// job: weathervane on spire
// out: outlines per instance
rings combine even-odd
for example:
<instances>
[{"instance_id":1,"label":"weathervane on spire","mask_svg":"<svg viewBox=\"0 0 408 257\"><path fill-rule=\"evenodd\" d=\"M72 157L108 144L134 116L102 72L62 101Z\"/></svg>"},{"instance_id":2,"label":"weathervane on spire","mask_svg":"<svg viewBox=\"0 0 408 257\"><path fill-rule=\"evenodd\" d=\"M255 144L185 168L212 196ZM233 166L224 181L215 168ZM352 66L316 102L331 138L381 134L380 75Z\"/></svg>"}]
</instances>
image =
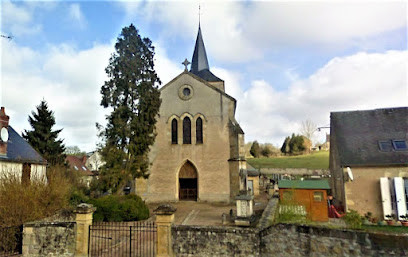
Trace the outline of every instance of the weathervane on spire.
<instances>
[{"instance_id":1,"label":"weathervane on spire","mask_svg":"<svg viewBox=\"0 0 408 257\"><path fill-rule=\"evenodd\" d=\"M199 4L199 26L200 26L201 12L201 4Z\"/></svg>"},{"instance_id":2,"label":"weathervane on spire","mask_svg":"<svg viewBox=\"0 0 408 257\"><path fill-rule=\"evenodd\" d=\"M185 66L185 70L183 71L188 71L188 70L187 66L191 63L187 60L187 57L184 61L184 62L181 63Z\"/></svg>"}]
</instances>

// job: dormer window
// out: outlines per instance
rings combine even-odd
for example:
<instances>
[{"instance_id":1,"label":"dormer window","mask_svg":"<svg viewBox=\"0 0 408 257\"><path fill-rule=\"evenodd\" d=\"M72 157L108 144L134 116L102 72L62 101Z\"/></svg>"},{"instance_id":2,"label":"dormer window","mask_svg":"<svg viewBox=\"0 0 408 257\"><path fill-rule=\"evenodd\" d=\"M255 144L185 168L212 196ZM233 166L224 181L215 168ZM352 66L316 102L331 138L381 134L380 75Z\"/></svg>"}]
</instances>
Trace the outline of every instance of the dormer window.
<instances>
[{"instance_id":1,"label":"dormer window","mask_svg":"<svg viewBox=\"0 0 408 257\"><path fill-rule=\"evenodd\" d=\"M384 152L399 151L407 151L408 149L408 145L406 140L386 140L382 141L378 141L378 143L380 151Z\"/></svg>"},{"instance_id":2,"label":"dormer window","mask_svg":"<svg viewBox=\"0 0 408 257\"><path fill-rule=\"evenodd\" d=\"M390 152L394 149L393 148L392 144L390 140L386 141L379 141L379 147L380 151L386 152Z\"/></svg>"},{"instance_id":3,"label":"dormer window","mask_svg":"<svg viewBox=\"0 0 408 257\"><path fill-rule=\"evenodd\" d=\"M404 140L392 140L392 144L395 150L398 151L404 151L408 150L407 142Z\"/></svg>"}]
</instances>

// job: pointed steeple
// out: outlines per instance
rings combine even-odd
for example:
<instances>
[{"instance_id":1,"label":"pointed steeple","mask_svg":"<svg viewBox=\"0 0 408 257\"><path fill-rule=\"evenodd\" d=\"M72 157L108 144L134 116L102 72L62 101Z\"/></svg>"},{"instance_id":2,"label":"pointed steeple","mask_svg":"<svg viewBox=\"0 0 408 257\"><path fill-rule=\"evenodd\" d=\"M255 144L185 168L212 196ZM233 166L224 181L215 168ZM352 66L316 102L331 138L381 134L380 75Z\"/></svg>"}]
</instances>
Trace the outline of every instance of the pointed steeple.
<instances>
[{"instance_id":1,"label":"pointed steeple","mask_svg":"<svg viewBox=\"0 0 408 257\"><path fill-rule=\"evenodd\" d=\"M207 56L205 48L203 39L202 37L200 23L199 25L198 33L197 37L194 51L192 59L191 68L190 72L209 82L223 82L223 81L210 72Z\"/></svg>"},{"instance_id":2,"label":"pointed steeple","mask_svg":"<svg viewBox=\"0 0 408 257\"><path fill-rule=\"evenodd\" d=\"M198 33L197 37L194 51L192 59L191 72L195 74L198 74L198 72L206 69L209 70L209 66L205 48L201 32L200 24L199 26Z\"/></svg>"}]
</instances>

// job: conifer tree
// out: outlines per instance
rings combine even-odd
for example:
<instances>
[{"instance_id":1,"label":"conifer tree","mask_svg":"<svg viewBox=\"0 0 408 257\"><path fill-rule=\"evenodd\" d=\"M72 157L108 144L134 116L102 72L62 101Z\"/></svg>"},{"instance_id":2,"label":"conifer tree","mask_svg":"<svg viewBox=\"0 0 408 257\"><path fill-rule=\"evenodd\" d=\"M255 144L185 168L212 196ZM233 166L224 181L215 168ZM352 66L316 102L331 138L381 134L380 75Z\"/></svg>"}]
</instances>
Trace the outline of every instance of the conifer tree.
<instances>
[{"instance_id":1,"label":"conifer tree","mask_svg":"<svg viewBox=\"0 0 408 257\"><path fill-rule=\"evenodd\" d=\"M156 136L155 132L156 116L159 110L161 102L158 86L161 83L154 69L154 48L150 39L141 37L133 24L128 27L124 27L115 44L115 50L110 59L109 64L105 70L109 78L101 88L102 99L101 104L104 108L112 107L113 111L107 117L107 124L105 128L100 128L103 144L101 153L106 163L101 173L101 177L104 182L104 189L116 190L128 180L140 177L148 177L147 172L150 164L148 158L149 147L153 144Z\"/></svg>"},{"instance_id":2,"label":"conifer tree","mask_svg":"<svg viewBox=\"0 0 408 257\"><path fill-rule=\"evenodd\" d=\"M29 116L28 120L33 130L29 131L25 130L22 135L24 139L26 139L29 144L44 157L51 166L60 165L64 164L65 159L64 150L65 152L65 147L62 140L58 139L58 135L63 129L55 130L53 132L52 128L55 124L55 118L53 112L49 109L46 101L42 99L40 105L36 106L37 112L32 111L32 116L33 117Z\"/></svg>"},{"instance_id":3,"label":"conifer tree","mask_svg":"<svg viewBox=\"0 0 408 257\"><path fill-rule=\"evenodd\" d=\"M281 148L281 152L285 154L290 153L290 147L289 145L290 141L290 137L286 137L283 144Z\"/></svg>"},{"instance_id":4,"label":"conifer tree","mask_svg":"<svg viewBox=\"0 0 408 257\"><path fill-rule=\"evenodd\" d=\"M261 150L258 142L256 141L254 141L251 147L250 152L250 153L253 157L258 158L260 156L261 152Z\"/></svg>"}]
</instances>

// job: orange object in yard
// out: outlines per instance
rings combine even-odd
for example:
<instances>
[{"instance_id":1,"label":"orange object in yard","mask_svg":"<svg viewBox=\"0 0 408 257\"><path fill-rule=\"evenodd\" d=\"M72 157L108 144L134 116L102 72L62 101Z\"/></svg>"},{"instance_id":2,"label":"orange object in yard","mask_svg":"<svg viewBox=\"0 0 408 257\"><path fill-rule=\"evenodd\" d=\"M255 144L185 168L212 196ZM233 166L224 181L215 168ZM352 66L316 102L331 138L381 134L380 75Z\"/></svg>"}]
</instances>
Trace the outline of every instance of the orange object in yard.
<instances>
[{"instance_id":1,"label":"orange object in yard","mask_svg":"<svg viewBox=\"0 0 408 257\"><path fill-rule=\"evenodd\" d=\"M279 193L281 201L286 202L284 201L292 202L296 204L304 206L308 216L312 221L328 221L328 214L327 191L330 187L327 180L278 180L279 189Z\"/></svg>"}]
</instances>

